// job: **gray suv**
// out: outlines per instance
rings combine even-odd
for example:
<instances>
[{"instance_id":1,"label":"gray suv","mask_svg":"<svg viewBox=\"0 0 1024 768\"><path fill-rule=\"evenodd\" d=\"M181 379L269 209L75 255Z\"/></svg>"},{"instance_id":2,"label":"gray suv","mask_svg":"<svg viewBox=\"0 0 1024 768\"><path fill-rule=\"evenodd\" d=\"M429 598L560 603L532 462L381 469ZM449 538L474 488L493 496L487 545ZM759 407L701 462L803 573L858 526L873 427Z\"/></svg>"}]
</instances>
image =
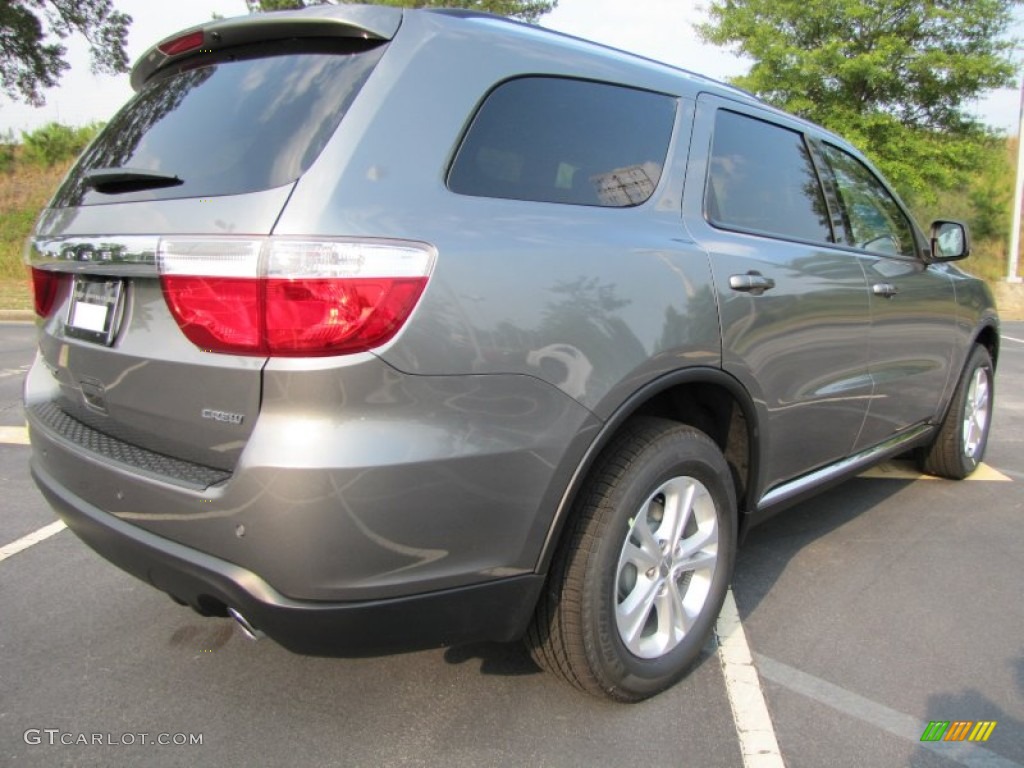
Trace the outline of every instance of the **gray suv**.
<instances>
[{"instance_id":1,"label":"gray suv","mask_svg":"<svg viewBox=\"0 0 1024 768\"><path fill-rule=\"evenodd\" d=\"M679 680L705 643L727 592L737 543L757 520L888 457L914 452L927 473L964 478L983 457L990 420L999 323L987 287L951 264L969 253L967 230L942 220L926 236L864 156L840 138L715 81L570 37L482 14L342 5L209 22L166 39L144 54L131 73L136 94L84 153L43 213L27 249L39 319L39 351L24 388L35 480L67 525L102 556L204 615L227 616L297 652L341 655L524 637L538 663L586 691L626 702L649 697Z\"/></svg>"}]
</instances>

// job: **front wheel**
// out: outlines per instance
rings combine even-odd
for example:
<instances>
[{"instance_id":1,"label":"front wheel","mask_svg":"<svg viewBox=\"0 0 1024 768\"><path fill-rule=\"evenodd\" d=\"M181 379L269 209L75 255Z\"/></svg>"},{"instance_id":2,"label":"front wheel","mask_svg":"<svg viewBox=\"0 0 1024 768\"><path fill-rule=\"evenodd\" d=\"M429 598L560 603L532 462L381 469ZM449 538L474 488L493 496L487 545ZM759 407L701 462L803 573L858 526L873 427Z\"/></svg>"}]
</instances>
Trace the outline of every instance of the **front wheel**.
<instances>
[{"instance_id":1,"label":"front wheel","mask_svg":"<svg viewBox=\"0 0 1024 768\"><path fill-rule=\"evenodd\" d=\"M548 585L526 639L535 661L584 691L621 701L640 701L677 683L697 658L712 630L725 596L735 560L736 502L731 471L717 446L705 433L673 421L645 418L630 423L601 456L574 508L572 521L552 565Z\"/></svg>"},{"instance_id":2,"label":"front wheel","mask_svg":"<svg viewBox=\"0 0 1024 768\"><path fill-rule=\"evenodd\" d=\"M988 350L977 344L971 352L947 413L934 442L920 452L919 465L923 472L941 477L959 480L971 474L983 459L989 432L992 412L994 389L994 379L992 362Z\"/></svg>"}]
</instances>

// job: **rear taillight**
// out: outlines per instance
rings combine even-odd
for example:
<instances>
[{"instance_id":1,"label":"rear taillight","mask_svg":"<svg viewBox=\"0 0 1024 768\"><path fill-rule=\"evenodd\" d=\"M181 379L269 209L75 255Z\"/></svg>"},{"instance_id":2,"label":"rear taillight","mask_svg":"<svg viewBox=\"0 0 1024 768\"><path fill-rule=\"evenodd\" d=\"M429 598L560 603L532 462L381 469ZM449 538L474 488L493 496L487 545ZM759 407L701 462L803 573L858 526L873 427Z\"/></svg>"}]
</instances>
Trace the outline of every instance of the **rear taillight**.
<instances>
[{"instance_id":1,"label":"rear taillight","mask_svg":"<svg viewBox=\"0 0 1024 768\"><path fill-rule=\"evenodd\" d=\"M163 291L170 310L185 335L200 348L221 353L290 356L329 356L364 351L380 345L394 336L408 318L425 287L434 263L434 249L424 244L402 241L311 240L287 238L187 238L161 239L158 261Z\"/></svg>"},{"instance_id":2,"label":"rear taillight","mask_svg":"<svg viewBox=\"0 0 1024 768\"><path fill-rule=\"evenodd\" d=\"M35 313L44 319L49 316L57 303L63 284L69 276L58 272L44 270L33 267L31 273Z\"/></svg>"}]
</instances>

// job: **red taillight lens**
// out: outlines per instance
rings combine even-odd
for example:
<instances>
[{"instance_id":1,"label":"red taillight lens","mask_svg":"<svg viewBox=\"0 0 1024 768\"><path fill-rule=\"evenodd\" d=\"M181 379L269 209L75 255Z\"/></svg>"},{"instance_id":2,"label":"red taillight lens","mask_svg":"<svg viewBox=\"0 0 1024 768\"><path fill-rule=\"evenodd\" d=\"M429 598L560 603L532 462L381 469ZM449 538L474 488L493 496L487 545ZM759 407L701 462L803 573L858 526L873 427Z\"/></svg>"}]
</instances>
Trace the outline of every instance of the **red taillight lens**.
<instances>
[{"instance_id":1,"label":"red taillight lens","mask_svg":"<svg viewBox=\"0 0 1024 768\"><path fill-rule=\"evenodd\" d=\"M328 356L368 350L391 339L410 315L426 285L434 260L434 249L424 244L394 241L302 240L286 238L176 238L161 241L159 261L163 289L168 306L185 335L201 349L223 353L286 356Z\"/></svg>"},{"instance_id":2,"label":"red taillight lens","mask_svg":"<svg viewBox=\"0 0 1024 768\"><path fill-rule=\"evenodd\" d=\"M160 43L157 47L164 55L171 56L183 53L200 48L204 42L204 31L198 31Z\"/></svg>"},{"instance_id":3,"label":"red taillight lens","mask_svg":"<svg viewBox=\"0 0 1024 768\"><path fill-rule=\"evenodd\" d=\"M35 313L44 319L49 316L57 302L65 277L62 273L44 270L32 267L31 272Z\"/></svg>"},{"instance_id":4,"label":"red taillight lens","mask_svg":"<svg viewBox=\"0 0 1024 768\"><path fill-rule=\"evenodd\" d=\"M169 275L162 278L163 291L169 308L186 337L199 348L210 351L259 354L263 354L259 317L259 282L253 279L205 276L187 276Z\"/></svg>"},{"instance_id":5,"label":"red taillight lens","mask_svg":"<svg viewBox=\"0 0 1024 768\"><path fill-rule=\"evenodd\" d=\"M296 355L306 354L325 355L363 351L382 344L394 335L408 316L427 283L424 278L366 278L268 280L266 287L266 339L271 354Z\"/></svg>"}]
</instances>

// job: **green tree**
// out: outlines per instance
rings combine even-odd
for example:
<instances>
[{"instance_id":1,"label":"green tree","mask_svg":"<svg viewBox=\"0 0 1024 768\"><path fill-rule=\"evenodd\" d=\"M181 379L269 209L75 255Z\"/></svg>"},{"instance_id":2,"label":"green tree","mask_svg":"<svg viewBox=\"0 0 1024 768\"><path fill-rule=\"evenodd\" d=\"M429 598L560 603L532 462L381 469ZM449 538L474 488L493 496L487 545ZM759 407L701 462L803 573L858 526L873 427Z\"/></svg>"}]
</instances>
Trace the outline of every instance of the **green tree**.
<instances>
[{"instance_id":1,"label":"green tree","mask_svg":"<svg viewBox=\"0 0 1024 768\"><path fill-rule=\"evenodd\" d=\"M1011 57L1016 41L1006 38L1014 9L1022 0L748 0L712 0L709 9L710 20L697 29L706 42L731 46L754 62L750 71L733 82L771 103L820 124L848 138L866 152L905 194L933 199L935 190L954 186L960 173L974 166L985 151L992 132L965 111L967 106L984 91L1012 84L1015 70Z\"/></svg>"},{"instance_id":2,"label":"green tree","mask_svg":"<svg viewBox=\"0 0 1024 768\"><path fill-rule=\"evenodd\" d=\"M375 4L392 6L422 8L426 7L457 8L489 12L514 18L533 23L557 6L557 0L374 0ZM323 4L329 0L245 0L251 12L296 9L314 5ZM340 0L341 3L359 2L362 0Z\"/></svg>"},{"instance_id":3,"label":"green tree","mask_svg":"<svg viewBox=\"0 0 1024 768\"><path fill-rule=\"evenodd\" d=\"M13 132L9 129L0 133L0 173L8 173L13 169L16 155L16 145Z\"/></svg>"},{"instance_id":4,"label":"green tree","mask_svg":"<svg viewBox=\"0 0 1024 768\"><path fill-rule=\"evenodd\" d=\"M30 132L22 133L25 160L36 165L51 167L60 163L65 163L79 155L104 125L100 122L78 127L71 127L53 121Z\"/></svg>"},{"instance_id":5,"label":"green tree","mask_svg":"<svg viewBox=\"0 0 1024 768\"><path fill-rule=\"evenodd\" d=\"M129 15L114 10L112 0L0 0L0 90L12 99L21 99L38 107L45 102L42 91L56 85L62 74L70 66L64 59L66 48L59 42L74 34L81 34L89 43L93 71L113 74L128 71L126 44L127 31L132 20Z\"/></svg>"}]
</instances>

